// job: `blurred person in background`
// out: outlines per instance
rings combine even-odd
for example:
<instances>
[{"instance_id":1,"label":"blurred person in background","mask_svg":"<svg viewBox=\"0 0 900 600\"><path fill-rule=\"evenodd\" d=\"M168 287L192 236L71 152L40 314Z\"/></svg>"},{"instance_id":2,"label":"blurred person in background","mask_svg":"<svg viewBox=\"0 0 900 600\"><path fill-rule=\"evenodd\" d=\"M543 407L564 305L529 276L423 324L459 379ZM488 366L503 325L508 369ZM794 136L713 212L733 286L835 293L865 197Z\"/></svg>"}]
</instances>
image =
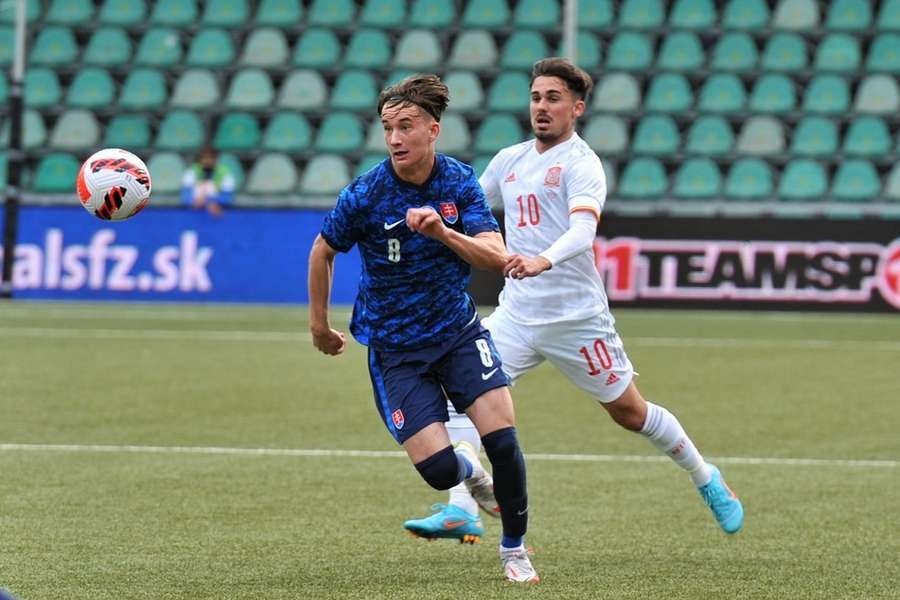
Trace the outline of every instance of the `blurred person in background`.
<instances>
[{"instance_id":1,"label":"blurred person in background","mask_svg":"<svg viewBox=\"0 0 900 600\"><path fill-rule=\"evenodd\" d=\"M185 172L182 183L181 196L183 204L196 209L206 209L208 213L216 217L221 216L224 205L229 205L233 201L235 186L235 181L234 177L226 166L218 162L218 153L214 148L207 146L201 150L195 163Z\"/></svg>"}]
</instances>

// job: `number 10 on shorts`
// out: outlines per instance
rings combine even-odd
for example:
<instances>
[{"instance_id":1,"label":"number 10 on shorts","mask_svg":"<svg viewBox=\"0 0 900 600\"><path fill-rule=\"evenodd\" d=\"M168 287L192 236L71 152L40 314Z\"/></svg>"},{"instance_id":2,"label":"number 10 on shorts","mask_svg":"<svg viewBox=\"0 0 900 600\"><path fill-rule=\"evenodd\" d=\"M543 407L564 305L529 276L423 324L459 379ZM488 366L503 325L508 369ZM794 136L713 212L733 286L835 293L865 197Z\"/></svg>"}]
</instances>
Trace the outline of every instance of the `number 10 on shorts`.
<instances>
[{"instance_id":1,"label":"number 10 on shorts","mask_svg":"<svg viewBox=\"0 0 900 600\"><path fill-rule=\"evenodd\" d=\"M595 376L600 374L604 371L609 371L612 367L612 359L610 354L602 339L596 339L593 345L593 354L597 361L600 368L598 369L593 360L591 354L586 346L581 346L580 351L586 360L588 365L588 375Z\"/></svg>"}]
</instances>

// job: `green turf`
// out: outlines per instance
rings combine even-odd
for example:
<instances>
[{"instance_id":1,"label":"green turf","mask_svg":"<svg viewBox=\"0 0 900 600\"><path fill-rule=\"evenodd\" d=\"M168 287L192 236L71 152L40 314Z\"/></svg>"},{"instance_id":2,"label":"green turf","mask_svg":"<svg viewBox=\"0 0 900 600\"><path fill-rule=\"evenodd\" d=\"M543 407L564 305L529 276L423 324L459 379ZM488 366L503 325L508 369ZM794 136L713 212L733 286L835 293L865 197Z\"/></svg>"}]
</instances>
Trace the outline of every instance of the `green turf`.
<instances>
[{"instance_id":1,"label":"green turf","mask_svg":"<svg viewBox=\"0 0 900 600\"><path fill-rule=\"evenodd\" d=\"M428 489L403 457L297 456L43 450L6 447L0 451L0 584L26 600L401 598L420 600L436 598L896 598L900 571L900 467L900 370L900 318L871 316L619 311L619 326L645 395L676 413L706 456L722 457L723 473L746 503L746 530L731 538L720 533L686 478L671 463L655 462L552 460L544 454L655 456L644 439L616 428L596 405L552 369L542 366L514 387L522 442L528 456L532 515L528 540L543 583L525 590L502 581L496 554L499 524L491 520L483 543L474 547L410 539L400 525L445 497ZM15 303L0 304L0 444L109 445L397 451L374 410L363 348L352 343L344 357L328 358L313 351L306 332L305 309L293 308ZM743 464L727 460L741 457L890 461L871 466L830 462L807 464ZM334 320L345 327L346 312Z\"/></svg>"}]
</instances>

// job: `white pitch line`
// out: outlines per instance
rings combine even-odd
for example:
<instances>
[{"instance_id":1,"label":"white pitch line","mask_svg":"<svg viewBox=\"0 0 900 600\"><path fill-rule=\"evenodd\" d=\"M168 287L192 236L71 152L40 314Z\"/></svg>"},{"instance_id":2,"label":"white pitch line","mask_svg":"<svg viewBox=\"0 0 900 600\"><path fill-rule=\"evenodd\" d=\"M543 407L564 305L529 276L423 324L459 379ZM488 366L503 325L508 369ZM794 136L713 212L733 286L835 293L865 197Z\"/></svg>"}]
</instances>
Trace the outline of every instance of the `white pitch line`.
<instances>
[{"instance_id":1,"label":"white pitch line","mask_svg":"<svg viewBox=\"0 0 900 600\"><path fill-rule=\"evenodd\" d=\"M317 449L261 448L171 446L51 444L27 444L5 443L0 445L0 452L43 452L173 454L300 457L379 458L405 458L407 453L400 451ZM711 461L722 464L867 468L900 468L900 461L890 460L820 459L792 458L726 457L708 457ZM526 460L573 462L630 462L669 463L670 459L664 456L650 455L557 454L542 453L526 453Z\"/></svg>"}]
</instances>

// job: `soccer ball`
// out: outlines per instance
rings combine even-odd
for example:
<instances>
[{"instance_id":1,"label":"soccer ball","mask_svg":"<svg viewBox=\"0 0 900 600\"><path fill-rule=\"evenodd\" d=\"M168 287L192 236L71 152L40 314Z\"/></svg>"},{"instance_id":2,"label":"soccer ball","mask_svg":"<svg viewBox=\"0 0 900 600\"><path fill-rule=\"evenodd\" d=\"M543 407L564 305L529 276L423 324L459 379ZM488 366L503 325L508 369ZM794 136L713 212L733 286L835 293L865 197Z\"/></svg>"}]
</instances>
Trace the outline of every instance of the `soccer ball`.
<instances>
[{"instance_id":1,"label":"soccer ball","mask_svg":"<svg viewBox=\"0 0 900 600\"><path fill-rule=\"evenodd\" d=\"M89 157L82 165L77 175L76 189L83 207L90 213L102 220L125 220L140 212L149 202L151 190L151 178L145 163L139 158L126 150L112 148L101 150Z\"/></svg>"}]
</instances>

